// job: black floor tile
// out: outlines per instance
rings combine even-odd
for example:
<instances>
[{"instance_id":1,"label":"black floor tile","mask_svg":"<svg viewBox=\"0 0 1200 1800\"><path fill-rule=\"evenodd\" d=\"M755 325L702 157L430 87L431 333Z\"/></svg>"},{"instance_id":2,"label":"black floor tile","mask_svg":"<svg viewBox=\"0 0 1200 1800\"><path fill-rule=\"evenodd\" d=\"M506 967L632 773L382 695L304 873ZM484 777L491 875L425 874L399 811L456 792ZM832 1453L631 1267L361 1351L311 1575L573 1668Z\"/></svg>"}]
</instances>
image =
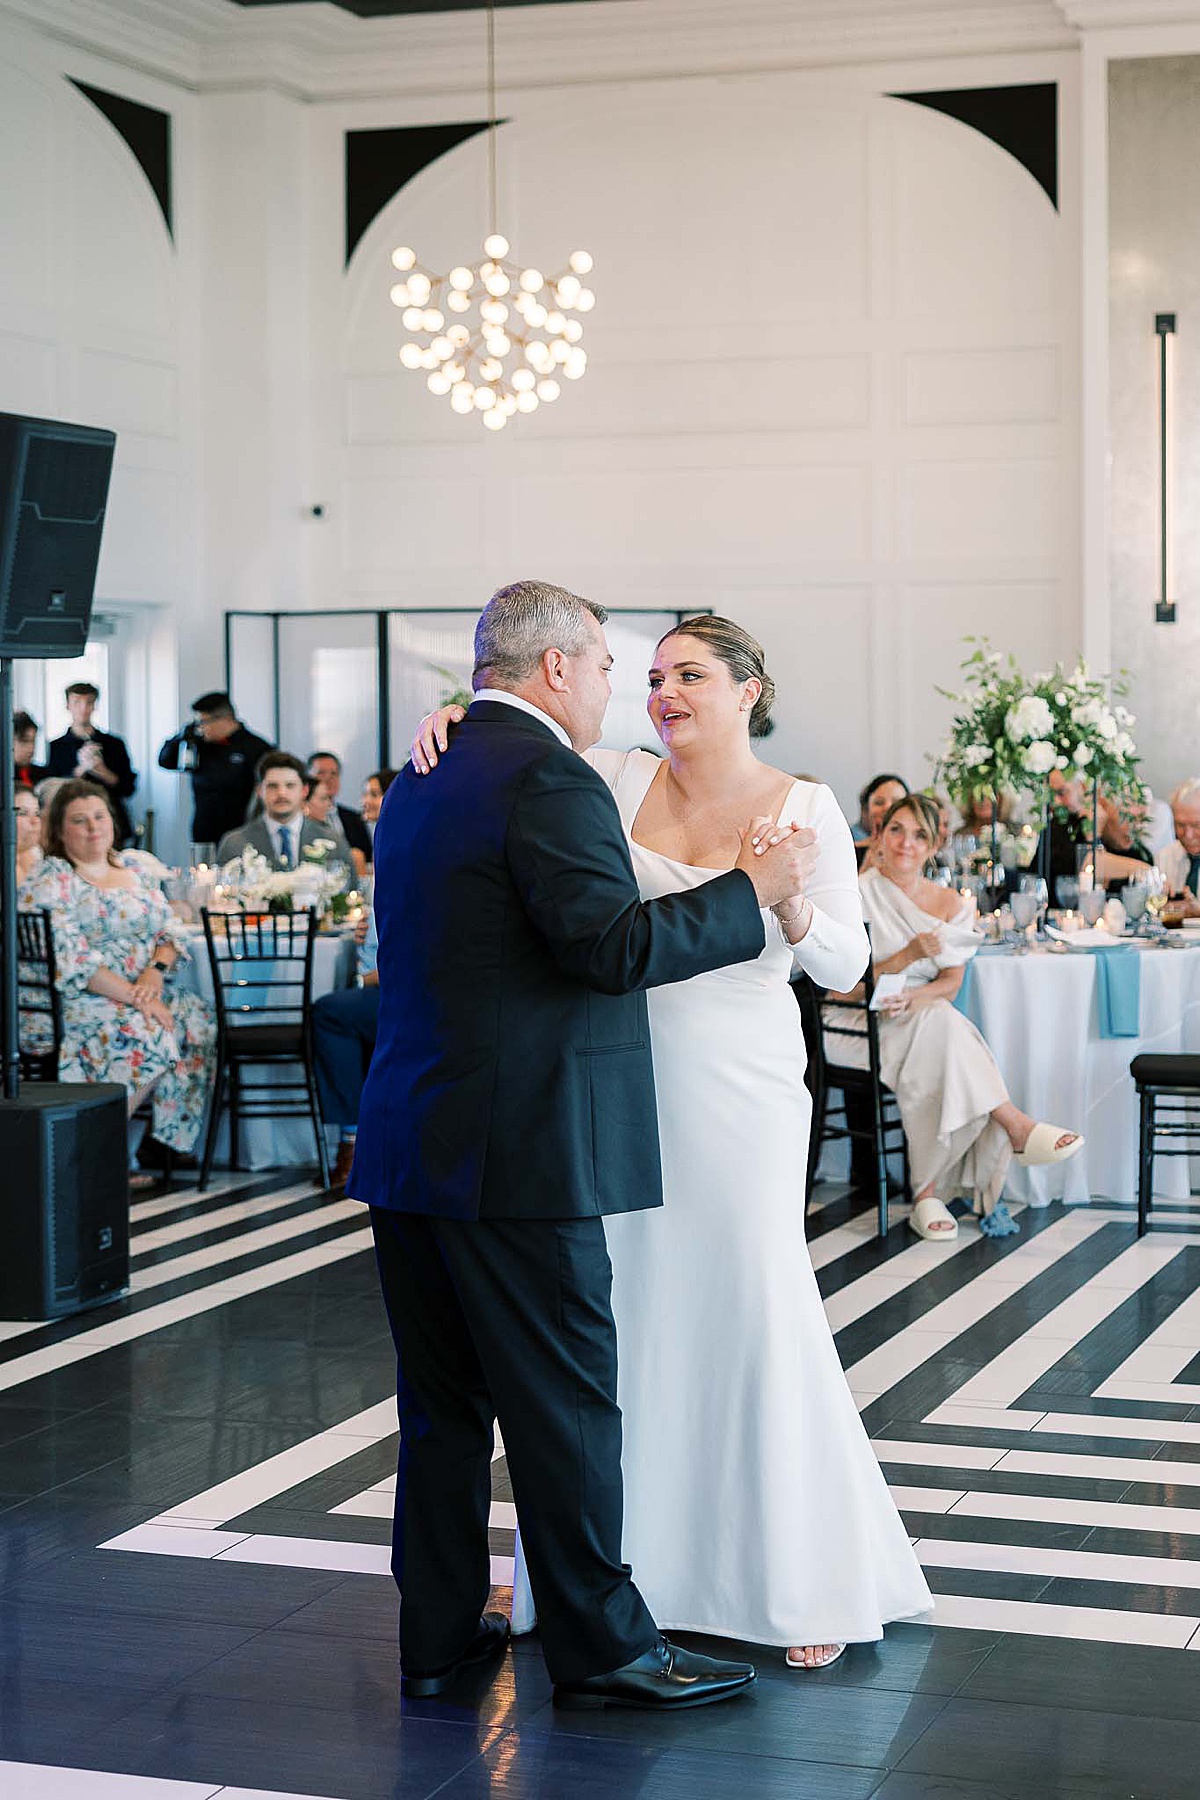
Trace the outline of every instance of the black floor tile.
<instances>
[{"instance_id":1,"label":"black floor tile","mask_svg":"<svg viewBox=\"0 0 1200 1800\"><path fill-rule=\"evenodd\" d=\"M1057 1790L1071 1795L1071 1783L1091 1788L1104 1800L1195 1800L1200 1759L1200 1721L1173 1719L957 1699L950 1701L900 1763L905 1774L961 1776L975 1780L983 1770L998 1786L1024 1784L1024 1793L1039 1799Z\"/></svg>"},{"instance_id":2,"label":"black floor tile","mask_svg":"<svg viewBox=\"0 0 1200 1800\"><path fill-rule=\"evenodd\" d=\"M65 1759L82 1764L81 1746L91 1737L146 1702L145 1689L110 1684L107 1680L86 1685L27 1675L17 1668L0 1676L0 1761L57 1763Z\"/></svg>"},{"instance_id":3,"label":"black floor tile","mask_svg":"<svg viewBox=\"0 0 1200 1800\"><path fill-rule=\"evenodd\" d=\"M981 1773L979 1779L927 1774L914 1775L897 1772L888 1775L874 1793L873 1800L1114 1800L1111 1789L1076 1782L1060 1771L1042 1772L1035 1789L1024 1781L998 1782ZM1156 1800L1147 1790L1128 1790L1121 1800Z\"/></svg>"},{"instance_id":4,"label":"black floor tile","mask_svg":"<svg viewBox=\"0 0 1200 1800\"><path fill-rule=\"evenodd\" d=\"M25 1497L6 1510L0 1501L0 1592L22 1583L45 1565L69 1553L81 1550L91 1550L99 1543L145 1521L144 1506L109 1507L65 1501L59 1494L31 1498Z\"/></svg>"},{"instance_id":5,"label":"black floor tile","mask_svg":"<svg viewBox=\"0 0 1200 1800\"><path fill-rule=\"evenodd\" d=\"M117 1551L67 1554L49 1562L9 1589L6 1597L21 1604L64 1608L78 1606L120 1617L136 1614L201 1623L221 1623L259 1629L275 1624L344 1581L342 1573Z\"/></svg>"},{"instance_id":6,"label":"black floor tile","mask_svg":"<svg viewBox=\"0 0 1200 1800\"><path fill-rule=\"evenodd\" d=\"M1192 1655L1156 1648L1015 1635L1005 1636L965 1680L958 1698L996 1701L1012 1704L1195 1721L1197 1714L1197 1677Z\"/></svg>"},{"instance_id":7,"label":"black floor tile","mask_svg":"<svg viewBox=\"0 0 1200 1800\"><path fill-rule=\"evenodd\" d=\"M348 1713L281 1703L266 1711L255 1701L173 1692L142 1706L86 1741L82 1755L88 1768L302 1794L337 1796L339 1800L425 1800L477 1759L493 1738L485 1726L398 1716L394 1711L375 1711L370 1696Z\"/></svg>"},{"instance_id":8,"label":"black floor tile","mask_svg":"<svg viewBox=\"0 0 1200 1800\"><path fill-rule=\"evenodd\" d=\"M0 1680L17 1677L75 1684L85 1693L103 1684L152 1692L184 1677L252 1636L254 1628L243 1624L197 1623L180 1614L156 1617L131 1613L115 1619L107 1610L79 1605L52 1605L41 1599L15 1601L7 1597L0 1599Z\"/></svg>"},{"instance_id":9,"label":"black floor tile","mask_svg":"<svg viewBox=\"0 0 1200 1800\"><path fill-rule=\"evenodd\" d=\"M868 1800L884 1772L760 1757L691 1752L684 1747L667 1748L582 1738L546 1737L517 1731L508 1736L440 1790L438 1800L532 1800L653 1800L803 1800Z\"/></svg>"}]
</instances>

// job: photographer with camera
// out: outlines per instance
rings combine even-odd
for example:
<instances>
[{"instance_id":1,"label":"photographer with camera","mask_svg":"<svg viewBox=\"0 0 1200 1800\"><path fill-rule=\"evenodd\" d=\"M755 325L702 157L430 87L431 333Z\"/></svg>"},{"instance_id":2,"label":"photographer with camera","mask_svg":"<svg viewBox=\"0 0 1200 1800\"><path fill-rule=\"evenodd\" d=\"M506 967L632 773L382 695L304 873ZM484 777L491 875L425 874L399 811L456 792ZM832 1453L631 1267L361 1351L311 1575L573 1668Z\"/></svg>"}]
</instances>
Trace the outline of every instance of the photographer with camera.
<instances>
[{"instance_id":1,"label":"photographer with camera","mask_svg":"<svg viewBox=\"0 0 1200 1800\"><path fill-rule=\"evenodd\" d=\"M214 844L245 822L247 810L255 789L257 761L274 746L247 729L238 719L228 693L215 691L201 695L191 704L195 719L162 746L158 756L159 766L189 775L193 785L193 815L191 836L194 843Z\"/></svg>"}]
</instances>

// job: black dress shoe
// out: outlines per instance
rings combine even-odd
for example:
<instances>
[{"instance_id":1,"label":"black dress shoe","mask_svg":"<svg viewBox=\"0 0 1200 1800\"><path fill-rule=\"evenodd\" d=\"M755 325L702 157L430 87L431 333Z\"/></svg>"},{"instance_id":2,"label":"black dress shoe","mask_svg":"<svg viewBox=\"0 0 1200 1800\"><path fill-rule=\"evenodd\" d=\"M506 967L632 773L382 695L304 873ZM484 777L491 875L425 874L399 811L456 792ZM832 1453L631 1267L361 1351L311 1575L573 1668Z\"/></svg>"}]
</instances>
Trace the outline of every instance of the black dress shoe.
<instances>
[{"instance_id":1,"label":"black dress shoe","mask_svg":"<svg viewBox=\"0 0 1200 1800\"><path fill-rule=\"evenodd\" d=\"M555 1685L554 1704L564 1709L581 1710L613 1706L657 1711L678 1710L723 1701L747 1690L757 1681L756 1671L751 1664L724 1662L684 1650L661 1637L656 1647L611 1674Z\"/></svg>"},{"instance_id":2,"label":"black dress shoe","mask_svg":"<svg viewBox=\"0 0 1200 1800\"><path fill-rule=\"evenodd\" d=\"M481 1618L478 1630L462 1655L453 1663L442 1670L423 1675L401 1672L401 1693L410 1698L426 1698L439 1695L461 1675L502 1655L508 1644L511 1633L508 1619L500 1613L487 1613Z\"/></svg>"}]
</instances>

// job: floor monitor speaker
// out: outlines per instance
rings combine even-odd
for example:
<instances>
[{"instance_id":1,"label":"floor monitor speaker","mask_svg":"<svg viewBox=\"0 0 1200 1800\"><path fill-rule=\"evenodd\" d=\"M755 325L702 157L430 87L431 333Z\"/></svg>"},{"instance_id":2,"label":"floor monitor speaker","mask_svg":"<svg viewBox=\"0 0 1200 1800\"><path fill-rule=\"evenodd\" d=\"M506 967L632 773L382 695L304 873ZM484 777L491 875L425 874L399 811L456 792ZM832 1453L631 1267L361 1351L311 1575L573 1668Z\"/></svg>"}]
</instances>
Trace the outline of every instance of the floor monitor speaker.
<instances>
[{"instance_id":1,"label":"floor monitor speaker","mask_svg":"<svg viewBox=\"0 0 1200 1800\"><path fill-rule=\"evenodd\" d=\"M82 654L87 640L115 440L111 431L0 412L0 658L73 658Z\"/></svg>"},{"instance_id":2,"label":"floor monitor speaker","mask_svg":"<svg viewBox=\"0 0 1200 1800\"><path fill-rule=\"evenodd\" d=\"M127 1091L120 1085L26 1083L17 1099L0 1101L0 1320L53 1320L118 1297L129 1288L129 1240Z\"/></svg>"}]
</instances>

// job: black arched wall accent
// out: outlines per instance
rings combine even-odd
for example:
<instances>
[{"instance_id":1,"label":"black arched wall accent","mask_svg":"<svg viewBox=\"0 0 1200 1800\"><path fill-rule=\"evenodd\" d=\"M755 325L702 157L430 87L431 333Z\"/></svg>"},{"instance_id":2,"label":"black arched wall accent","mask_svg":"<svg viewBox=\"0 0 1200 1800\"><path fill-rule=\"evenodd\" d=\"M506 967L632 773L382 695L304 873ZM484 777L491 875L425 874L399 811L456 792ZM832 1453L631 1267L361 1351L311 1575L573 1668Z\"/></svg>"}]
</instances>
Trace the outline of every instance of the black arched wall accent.
<instances>
[{"instance_id":1,"label":"black arched wall accent","mask_svg":"<svg viewBox=\"0 0 1200 1800\"><path fill-rule=\"evenodd\" d=\"M959 90L900 93L891 96L939 111L981 132L1019 161L1042 187L1057 211L1058 203L1058 91L1056 82Z\"/></svg>"},{"instance_id":2,"label":"black arched wall accent","mask_svg":"<svg viewBox=\"0 0 1200 1800\"><path fill-rule=\"evenodd\" d=\"M150 185L163 215L169 235L173 238L171 179L171 119L168 113L69 78L78 91L98 109L120 135L136 159Z\"/></svg>"},{"instance_id":3,"label":"black arched wall accent","mask_svg":"<svg viewBox=\"0 0 1200 1800\"><path fill-rule=\"evenodd\" d=\"M488 129L488 122L356 130L345 133L345 204L346 226L345 257L347 265L360 239L384 207L416 175L453 148Z\"/></svg>"}]
</instances>

